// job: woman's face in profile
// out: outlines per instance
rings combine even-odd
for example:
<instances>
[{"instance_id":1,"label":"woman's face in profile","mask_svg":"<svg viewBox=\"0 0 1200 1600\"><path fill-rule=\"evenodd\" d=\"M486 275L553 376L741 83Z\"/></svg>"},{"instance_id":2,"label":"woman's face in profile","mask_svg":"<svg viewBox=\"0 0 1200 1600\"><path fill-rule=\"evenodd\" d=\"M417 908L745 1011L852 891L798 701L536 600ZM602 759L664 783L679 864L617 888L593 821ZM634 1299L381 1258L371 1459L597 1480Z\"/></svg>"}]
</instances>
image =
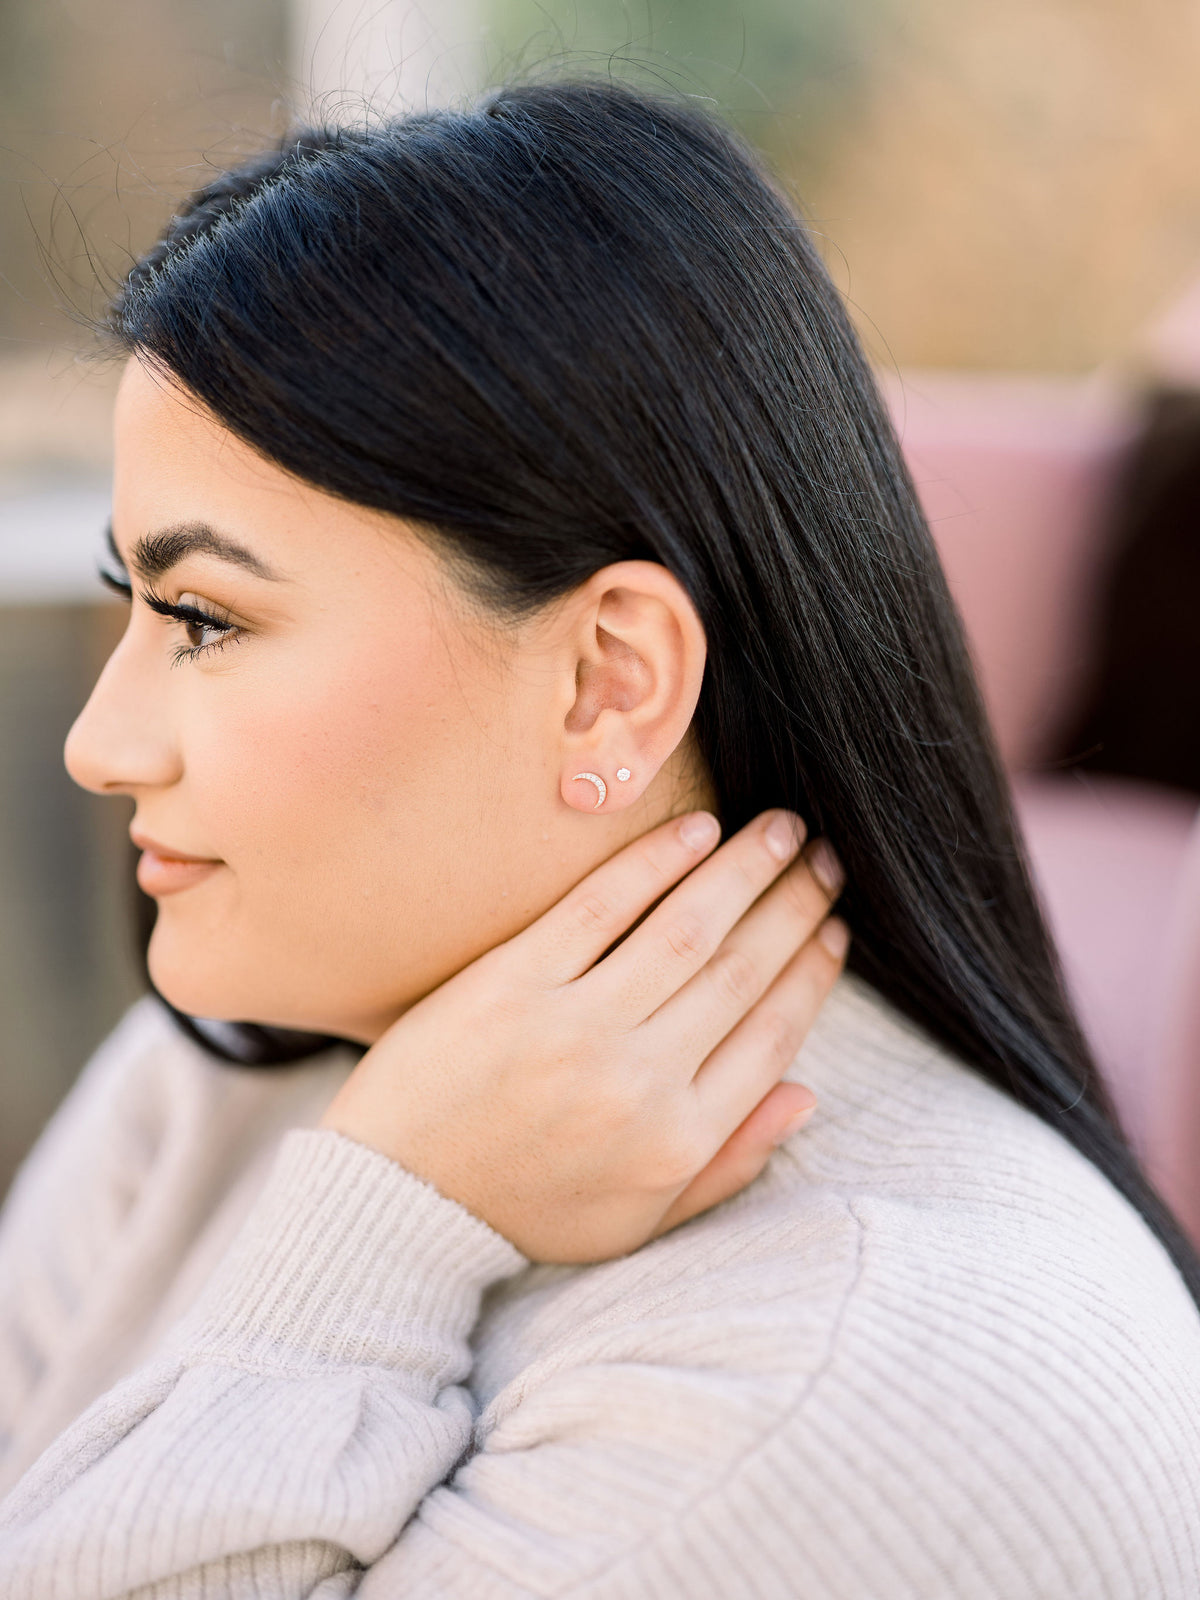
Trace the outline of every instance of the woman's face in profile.
<instances>
[{"instance_id":1,"label":"woman's face in profile","mask_svg":"<svg viewBox=\"0 0 1200 1600\"><path fill-rule=\"evenodd\" d=\"M397 519L326 495L260 457L186 396L131 357L115 405L113 535L135 591L128 626L68 737L65 754L70 776L89 789L134 797L133 830L165 848L219 863L181 891L161 893L149 957L151 977L165 997L188 1014L317 1029L371 1043L406 1006L474 957L524 926L597 862L658 817L635 809L589 818L592 787L563 785L563 725L575 714L577 606L553 607L522 628L503 628L470 601L432 551ZM146 604L146 595L215 616L230 629L163 617ZM240 562L204 545L204 528L240 548Z\"/></svg>"}]
</instances>

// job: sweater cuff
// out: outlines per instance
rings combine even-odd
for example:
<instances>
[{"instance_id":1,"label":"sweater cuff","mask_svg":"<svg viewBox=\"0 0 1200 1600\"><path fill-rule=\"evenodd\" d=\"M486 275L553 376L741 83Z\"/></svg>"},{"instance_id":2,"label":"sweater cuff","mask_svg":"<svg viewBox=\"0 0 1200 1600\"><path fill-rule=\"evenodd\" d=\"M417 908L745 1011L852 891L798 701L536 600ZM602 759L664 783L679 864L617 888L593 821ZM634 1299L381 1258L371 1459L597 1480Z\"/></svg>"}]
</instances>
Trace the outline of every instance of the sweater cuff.
<instances>
[{"instance_id":1,"label":"sweater cuff","mask_svg":"<svg viewBox=\"0 0 1200 1600\"><path fill-rule=\"evenodd\" d=\"M482 1220L386 1156L331 1129L293 1129L284 1136L268 1181L229 1253L169 1343L186 1361L217 1360L236 1366L384 1366L416 1374L421 1366L438 1386L456 1377L441 1370L449 1348L467 1341L485 1289L529 1265L523 1254Z\"/></svg>"}]
</instances>

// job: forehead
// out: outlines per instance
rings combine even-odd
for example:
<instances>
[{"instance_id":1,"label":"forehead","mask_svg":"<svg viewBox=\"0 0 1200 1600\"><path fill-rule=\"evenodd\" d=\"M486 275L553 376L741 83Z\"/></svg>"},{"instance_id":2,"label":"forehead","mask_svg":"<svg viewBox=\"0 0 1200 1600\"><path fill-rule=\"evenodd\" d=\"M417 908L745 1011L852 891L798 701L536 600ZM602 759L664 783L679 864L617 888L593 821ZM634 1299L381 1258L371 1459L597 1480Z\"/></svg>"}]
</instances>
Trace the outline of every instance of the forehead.
<instances>
[{"instance_id":1,"label":"forehead","mask_svg":"<svg viewBox=\"0 0 1200 1600\"><path fill-rule=\"evenodd\" d=\"M334 522L344 532L366 520L258 453L216 418L194 394L134 356L130 358L121 376L114 412L114 461L113 512L118 540L155 527L204 520L244 535L253 530L257 538L271 538L289 528L298 532Z\"/></svg>"},{"instance_id":2,"label":"forehead","mask_svg":"<svg viewBox=\"0 0 1200 1600\"><path fill-rule=\"evenodd\" d=\"M136 355L127 360L117 392L114 411L114 451L119 465L122 457L136 457L139 471L152 469L196 472L221 463L225 472L253 470L257 478L286 477L282 470L263 460L208 411L200 400L169 376L154 369Z\"/></svg>"},{"instance_id":3,"label":"forehead","mask_svg":"<svg viewBox=\"0 0 1200 1600\"><path fill-rule=\"evenodd\" d=\"M127 551L135 539L150 531L186 523L207 523L224 531L276 569L298 579L318 578L324 593L333 593L338 586L388 588L418 580L424 590L435 580L442 589L446 577L426 545L401 518L327 494L259 454L213 416L196 396L132 355L123 370L114 411L113 527L118 543Z\"/></svg>"}]
</instances>

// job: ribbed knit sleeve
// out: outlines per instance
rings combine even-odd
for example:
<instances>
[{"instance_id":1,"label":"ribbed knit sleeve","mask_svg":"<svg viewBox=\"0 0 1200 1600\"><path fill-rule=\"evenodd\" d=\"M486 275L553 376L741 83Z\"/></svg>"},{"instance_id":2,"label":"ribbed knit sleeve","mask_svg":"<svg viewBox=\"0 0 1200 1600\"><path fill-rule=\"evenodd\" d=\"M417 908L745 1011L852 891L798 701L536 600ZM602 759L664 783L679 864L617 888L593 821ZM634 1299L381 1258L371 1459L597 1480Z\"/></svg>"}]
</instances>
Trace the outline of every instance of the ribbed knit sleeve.
<instances>
[{"instance_id":1,"label":"ribbed knit sleeve","mask_svg":"<svg viewBox=\"0 0 1200 1600\"><path fill-rule=\"evenodd\" d=\"M167 1327L176 1318L164 1303L180 1275L206 1276L206 1255L216 1262L239 1223L243 1201L265 1177L283 1130L316 1121L353 1064L349 1053L332 1051L301 1067L268 1073L231 1070L183 1037L159 1002L149 995L133 1004L92 1056L18 1172L0 1214L0 1496L17 1481L43 1448L120 1376L161 1317ZM230 1216L218 1216L230 1198L238 1202Z\"/></svg>"},{"instance_id":2,"label":"ribbed knit sleeve","mask_svg":"<svg viewBox=\"0 0 1200 1600\"><path fill-rule=\"evenodd\" d=\"M166 1036L159 1009L147 999L133 1006L93 1055L17 1173L0 1215L0 1475L11 1482L13 1458L33 1413L46 1406L52 1389L72 1389L70 1373L79 1366L96 1313L105 1321L112 1294L128 1300L125 1260L143 1258L165 1234L166 1250L180 1250L178 1205L163 1204L154 1182L155 1157L160 1149L158 1105L168 1096L183 1117L205 1127L195 1094L160 1046ZM64 1421L83 1407L73 1394L66 1396Z\"/></svg>"},{"instance_id":3,"label":"ribbed knit sleeve","mask_svg":"<svg viewBox=\"0 0 1200 1600\"><path fill-rule=\"evenodd\" d=\"M286 1136L270 1179L215 1279L157 1358L114 1386L47 1450L0 1507L0 1592L9 1600L126 1596L328 1596L352 1593L359 1575L393 1543L423 1497L447 1475L470 1442L474 1414L462 1384L469 1367L468 1339L484 1287L520 1270L525 1258L483 1223L386 1158L330 1131L297 1130Z\"/></svg>"}]
</instances>

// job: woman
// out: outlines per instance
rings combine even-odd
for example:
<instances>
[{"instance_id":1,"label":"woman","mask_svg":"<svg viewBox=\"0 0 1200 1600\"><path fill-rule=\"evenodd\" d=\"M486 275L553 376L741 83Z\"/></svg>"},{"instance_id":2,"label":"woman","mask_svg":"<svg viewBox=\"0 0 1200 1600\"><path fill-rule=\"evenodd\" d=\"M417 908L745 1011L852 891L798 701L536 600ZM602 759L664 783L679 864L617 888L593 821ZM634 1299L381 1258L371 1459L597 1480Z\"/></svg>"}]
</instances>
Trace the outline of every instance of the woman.
<instances>
[{"instance_id":1,"label":"woman","mask_svg":"<svg viewBox=\"0 0 1200 1600\"><path fill-rule=\"evenodd\" d=\"M8 1208L3 1259L15 1485L2 1508L4 1595L782 1597L1193 1596L1200 1591L1200 1271L1118 1134L1063 997L954 615L892 436L837 297L796 217L741 145L701 114L605 84L507 89L470 114L431 113L364 131L309 130L200 191L122 286L105 329L126 360L116 414L112 580L134 595L130 625L67 741L68 769L87 788L135 797L141 886L159 902L148 961L159 994L136 1005L94 1059L25 1171ZM207 1040L270 1046L307 1030L309 1056L263 1073L230 1070Z\"/></svg>"}]
</instances>

